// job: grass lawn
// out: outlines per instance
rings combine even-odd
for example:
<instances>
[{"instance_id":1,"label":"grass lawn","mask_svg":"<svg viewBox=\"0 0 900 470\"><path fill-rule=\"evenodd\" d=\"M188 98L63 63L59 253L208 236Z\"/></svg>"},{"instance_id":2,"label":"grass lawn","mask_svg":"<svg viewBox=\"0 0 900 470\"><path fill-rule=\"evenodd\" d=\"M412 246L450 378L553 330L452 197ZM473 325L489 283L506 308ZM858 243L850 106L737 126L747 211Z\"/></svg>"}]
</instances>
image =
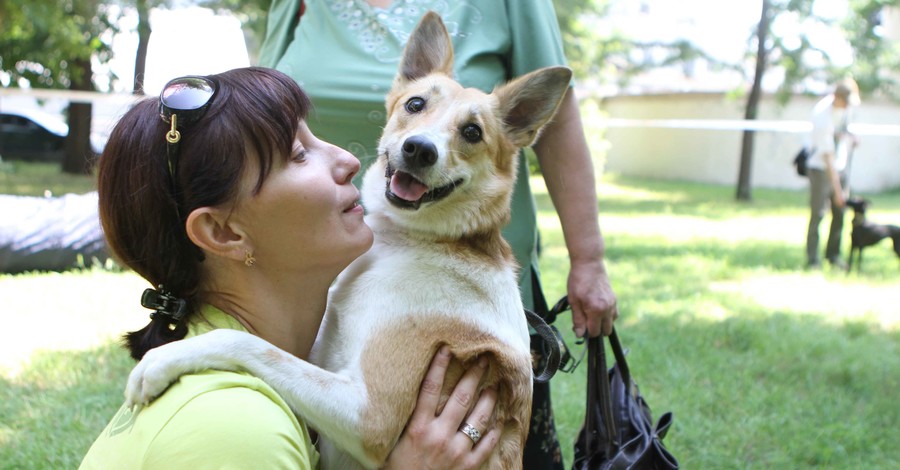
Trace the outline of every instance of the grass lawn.
<instances>
[{"instance_id":1,"label":"grass lawn","mask_svg":"<svg viewBox=\"0 0 900 470\"><path fill-rule=\"evenodd\" d=\"M606 175L600 186L601 223L607 243L607 263L622 315L617 324L634 376L656 416L671 409L676 420L665 443L685 468L900 468L900 447L895 444L900 412L895 400L900 382L900 264L887 241L867 249L863 274L802 270L806 219L806 193L756 189L752 204L735 203L731 187L643 180ZM95 269L62 273L0 275L3 327L0 334L0 468L73 468L120 403L124 381L132 363L114 343L120 332L143 325L147 312L137 303L145 284L132 273ZM548 299L552 302L564 293L568 265L559 225L540 180L535 180L543 242L542 266ZM571 444L583 419L585 367L553 379L553 400L566 463L571 464ZM873 200L870 218L900 225L900 192L866 195ZM24 183L34 195L44 192L41 183ZM90 190L89 177L67 183ZM571 339L568 317L559 319L560 327ZM0 171L0 189L13 188Z\"/></svg>"}]
</instances>

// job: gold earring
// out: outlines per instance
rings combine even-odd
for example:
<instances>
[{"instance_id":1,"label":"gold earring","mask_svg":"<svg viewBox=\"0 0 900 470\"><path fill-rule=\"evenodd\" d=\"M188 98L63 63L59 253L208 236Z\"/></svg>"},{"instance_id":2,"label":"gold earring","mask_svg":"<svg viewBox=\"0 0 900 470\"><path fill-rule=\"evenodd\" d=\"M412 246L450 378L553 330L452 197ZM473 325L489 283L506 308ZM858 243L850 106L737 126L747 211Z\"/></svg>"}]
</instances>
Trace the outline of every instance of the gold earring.
<instances>
[{"instance_id":1,"label":"gold earring","mask_svg":"<svg viewBox=\"0 0 900 470\"><path fill-rule=\"evenodd\" d=\"M244 264L249 267L253 267L254 266L256 261L255 257L253 257L251 252L249 251L245 251L245 257Z\"/></svg>"}]
</instances>

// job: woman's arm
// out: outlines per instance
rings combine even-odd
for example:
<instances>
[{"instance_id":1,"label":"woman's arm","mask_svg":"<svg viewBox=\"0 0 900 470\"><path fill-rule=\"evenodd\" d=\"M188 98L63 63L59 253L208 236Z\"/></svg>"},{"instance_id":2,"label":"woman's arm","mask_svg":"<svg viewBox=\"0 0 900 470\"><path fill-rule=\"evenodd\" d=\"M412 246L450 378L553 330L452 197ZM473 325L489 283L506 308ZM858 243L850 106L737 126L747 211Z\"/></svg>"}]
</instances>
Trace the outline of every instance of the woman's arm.
<instances>
[{"instance_id":1,"label":"woman's arm","mask_svg":"<svg viewBox=\"0 0 900 470\"><path fill-rule=\"evenodd\" d=\"M618 314L615 295L610 284L604 263L604 243L599 227L596 188L592 160L585 138L578 105L571 87L565 96L554 120L548 124L534 147L552 200L560 219L570 260L570 269L567 291L573 311L573 327L577 336L583 336L586 330L592 337L601 334L608 335Z\"/></svg>"}]
</instances>

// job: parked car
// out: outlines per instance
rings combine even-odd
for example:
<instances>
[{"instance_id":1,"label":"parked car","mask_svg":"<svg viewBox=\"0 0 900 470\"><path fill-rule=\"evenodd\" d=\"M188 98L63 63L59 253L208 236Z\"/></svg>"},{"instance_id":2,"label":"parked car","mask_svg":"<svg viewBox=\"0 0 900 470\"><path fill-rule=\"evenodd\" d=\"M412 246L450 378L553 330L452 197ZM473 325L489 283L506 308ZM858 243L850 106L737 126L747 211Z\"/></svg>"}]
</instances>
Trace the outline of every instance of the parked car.
<instances>
[{"instance_id":1,"label":"parked car","mask_svg":"<svg viewBox=\"0 0 900 470\"><path fill-rule=\"evenodd\" d=\"M5 160L19 160L43 162L61 162L64 157L64 141L69 132L68 125L59 117L52 114L31 110L6 110L0 113L0 156ZM102 151L103 143L97 136L91 135L92 149L98 154Z\"/></svg>"}]
</instances>

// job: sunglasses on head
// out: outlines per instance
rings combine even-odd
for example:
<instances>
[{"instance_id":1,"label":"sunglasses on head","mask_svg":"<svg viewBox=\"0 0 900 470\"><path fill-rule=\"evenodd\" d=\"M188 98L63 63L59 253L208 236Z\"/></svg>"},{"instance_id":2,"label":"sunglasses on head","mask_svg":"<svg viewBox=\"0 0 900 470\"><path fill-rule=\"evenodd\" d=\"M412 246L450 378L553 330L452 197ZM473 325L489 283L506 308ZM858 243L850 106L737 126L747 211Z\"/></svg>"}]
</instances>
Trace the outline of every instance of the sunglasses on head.
<instances>
[{"instance_id":1,"label":"sunglasses on head","mask_svg":"<svg viewBox=\"0 0 900 470\"><path fill-rule=\"evenodd\" d=\"M159 99L159 115L163 121L170 124L170 130L166 133L168 166L170 176L174 186L176 164L178 155L178 145L181 139L179 128L183 128L201 119L207 110L217 91L217 83L208 77L196 76L185 76L171 80L164 86Z\"/></svg>"}]
</instances>

